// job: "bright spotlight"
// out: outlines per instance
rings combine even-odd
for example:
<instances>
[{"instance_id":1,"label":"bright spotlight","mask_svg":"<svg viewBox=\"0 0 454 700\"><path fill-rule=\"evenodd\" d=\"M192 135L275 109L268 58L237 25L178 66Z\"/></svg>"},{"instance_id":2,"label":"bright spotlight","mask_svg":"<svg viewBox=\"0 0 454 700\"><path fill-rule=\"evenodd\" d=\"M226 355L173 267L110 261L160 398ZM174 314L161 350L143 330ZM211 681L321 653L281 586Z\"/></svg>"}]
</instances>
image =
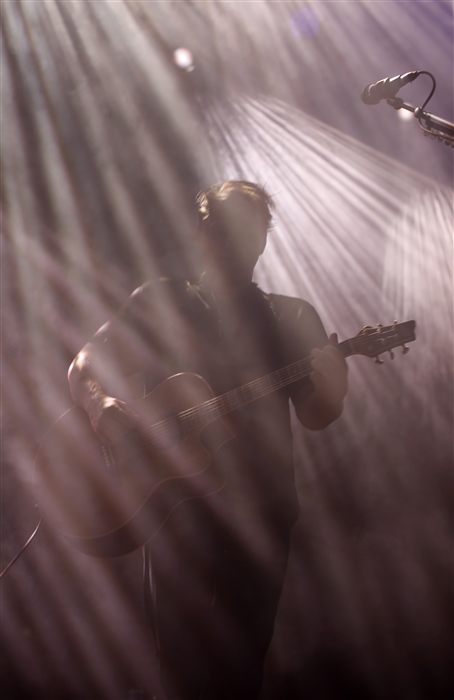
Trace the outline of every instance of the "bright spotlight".
<instances>
[{"instance_id":1,"label":"bright spotlight","mask_svg":"<svg viewBox=\"0 0 454 700\"><path fill-rule=\"evenodd\" d=\"M194 61L193 54L188 49L184 48L177 48L173 53L173 58L176 65L183 70L189 72L194 70Z\"/></svg>"},{"instance_id":2,"label":"bright spotlight","mask_svg":"<svg viewBox=\"0 0 454 700\"><path fill-rule=\"evenodd\" d=\"M410 111L405 109L400 109L396 111L398 111L398 115L400 119L404 121L408 121L414 118L414 114Z\"/></svg>"}]
</instances>

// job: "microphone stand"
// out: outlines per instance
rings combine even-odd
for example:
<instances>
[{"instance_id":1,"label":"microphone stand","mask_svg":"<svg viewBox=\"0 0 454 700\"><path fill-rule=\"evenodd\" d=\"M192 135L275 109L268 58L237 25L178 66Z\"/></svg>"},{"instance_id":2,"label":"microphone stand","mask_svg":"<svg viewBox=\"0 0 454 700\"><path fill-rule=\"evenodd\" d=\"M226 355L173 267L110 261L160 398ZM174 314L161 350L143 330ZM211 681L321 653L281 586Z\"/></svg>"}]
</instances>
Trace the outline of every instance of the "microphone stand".
<instances>
[{"instance_id":1,"label":"microphone stand","mask_svg":"<svg viewBox=\"0 0 454 700\"><path fill-rule=\"evenodd\" d=\"M436 137L440 142L444 141L446 145L451 145L454 149L454 124L422 110L421 108L415 107L410 104L406 103L399 97L394 97L387 100L388 104L397 110L404 109L414 113L414 115L418 120L420 126L424 132L425 136L430 136L435 139ZM421 119L425 121L425 126L421 123Z\"/></svg>"}]
</instances>

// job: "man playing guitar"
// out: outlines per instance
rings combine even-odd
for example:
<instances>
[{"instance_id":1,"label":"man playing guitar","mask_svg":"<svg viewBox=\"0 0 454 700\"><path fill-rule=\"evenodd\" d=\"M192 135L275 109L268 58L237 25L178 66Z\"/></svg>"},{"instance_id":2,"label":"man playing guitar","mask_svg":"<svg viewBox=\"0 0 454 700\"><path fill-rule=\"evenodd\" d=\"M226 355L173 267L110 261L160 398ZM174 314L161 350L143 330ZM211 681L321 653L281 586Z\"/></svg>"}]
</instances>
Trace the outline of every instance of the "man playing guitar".
<instances>
[{"instance_id":1,"label":"man playing guitar","mask_svg":"<svg viewBox=\"0 0 454 700\"><path fill-rule=\"evenodd\" d=\"M171 394L170 404L186 409L178 414L190 420L194 374L211 395L231 401L252 395L256 380L311 355L311 375L255 399L228 404L222 422L214 415L196 437L215 466L217 485L210 496L200 498L188 487L177 507L169 509L165 521L149 542L153 569L155 612L162 682L169 700L253 700L260 692L263 662L273 631L274 620L286 570L290 530L298 517L298 504L294 482L289 400L293 403L298 420L309 430L323 429L341 414L347 387L347 367L334 334L328 339L317 313L306 301L262 292L252 281L254 267L264 249L271 220L271 201L262 188L246 181L232 181L213 186L198 196L199 223L195 234L206 272L196 283L165 279L143 285L133 293L114 318L101 328L75 358L68 373L73 401L87 412L93 429L107 451L135 432L143 419L132 400L163 385L163 421L173 414L164 405ZM177 470L197 471L197 458L189 447L179 452ZM176 423L173 438L184 447L186 439ZM155 449L165 452L167 436ZM205 412L219 408L207 400ZM151 534L141 534L138 541L143 544ZM139 379L140 393L133 390Z\"/></svg>"}]
</instances>

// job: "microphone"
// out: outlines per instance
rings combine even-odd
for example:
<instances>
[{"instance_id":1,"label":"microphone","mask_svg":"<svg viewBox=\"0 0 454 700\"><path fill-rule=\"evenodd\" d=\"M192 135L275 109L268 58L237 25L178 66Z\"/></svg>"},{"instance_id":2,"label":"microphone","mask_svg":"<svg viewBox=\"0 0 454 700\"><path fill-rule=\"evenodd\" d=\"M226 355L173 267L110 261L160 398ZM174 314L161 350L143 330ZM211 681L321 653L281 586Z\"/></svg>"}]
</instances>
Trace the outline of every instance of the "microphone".
<instances>
[{"instance_id":1,"label":"microphone","mask_svg":"<svg viewBox=\"0 0 454 700\"><path fill-rule=\"evenodd\" d=\"M381 100L386 99L394 98L403 86L415 80L421 72L417 71L413 71L391 78L386 78L370 85L366 86L361 94L361 98L364 103L370 105L377 105Z\"/></svg>"}]
</instances>

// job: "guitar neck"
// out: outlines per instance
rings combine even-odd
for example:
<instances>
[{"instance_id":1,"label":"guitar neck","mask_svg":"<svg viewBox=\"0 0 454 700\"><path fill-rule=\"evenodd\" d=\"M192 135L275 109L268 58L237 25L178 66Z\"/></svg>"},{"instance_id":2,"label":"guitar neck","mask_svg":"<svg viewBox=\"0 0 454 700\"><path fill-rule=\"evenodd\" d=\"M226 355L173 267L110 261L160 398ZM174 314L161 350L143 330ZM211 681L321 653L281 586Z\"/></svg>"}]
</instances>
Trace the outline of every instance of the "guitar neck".
<instances>
[{"instance_id":1,"label":"guitar neck","mask_svg":"<svg viewBox=\"0 0 454 700\"><path fill-rule=\"evenodd\" d=\"M146 438L153 440L153 435L158 436L164 434L179 436L190 431L202 429L211 422L225 415L310 375L312 371L312 357L309 356L228 392L185 410L148 427ZM366 325L359 334L338 344L337 349L343 357L359 354L373 358L402 345L404 354L409 351L405 343L415 340L415 320L402 323L395 322L390 326L379 325L375 328Z\"/></svg>"},{"instance_id":2,"label":"guitar neck","mask_svg":"<svg viewBox=\"0 0 454 700\"><path fill-rule=\"evenodd\" d=\"M313 370L311 365L312 357L307 357L294 363L212 399L200 405L186 410L178 414L178 418L185 431L201 429L210 422L278 390L310 375ZM357 337L342 342L336 347L345 358L360 351L354 346L360 342L364 343L363 339Z\"/></svg>"},{"instance_id":3,"label":"guitar neck","mask_svg":"<svg viewBox=\"0 0 454 700\"><path fill-rule=\"evenodd\" d=\"M141 429L137 432L148 441L163 434L176 437L188 432L202 429L211 422L225 415L310 375L312 371L312 357L309 356L228 392L185 410L150 426L145 430ZM401 345L404 354L410 349L404 344L415 340L415 320L386 326L380 324L375 328L366 325L358 335L339 343L336 347L343 357L359 354L372 358L377 358L383 353L391 350ZM134 440L133 433L127 440Z\"/></svg>"}]
</instances>

